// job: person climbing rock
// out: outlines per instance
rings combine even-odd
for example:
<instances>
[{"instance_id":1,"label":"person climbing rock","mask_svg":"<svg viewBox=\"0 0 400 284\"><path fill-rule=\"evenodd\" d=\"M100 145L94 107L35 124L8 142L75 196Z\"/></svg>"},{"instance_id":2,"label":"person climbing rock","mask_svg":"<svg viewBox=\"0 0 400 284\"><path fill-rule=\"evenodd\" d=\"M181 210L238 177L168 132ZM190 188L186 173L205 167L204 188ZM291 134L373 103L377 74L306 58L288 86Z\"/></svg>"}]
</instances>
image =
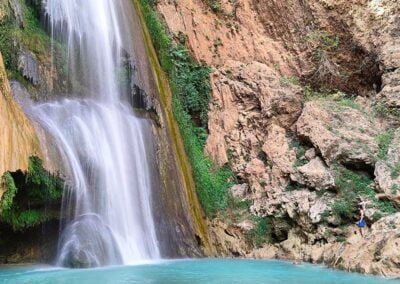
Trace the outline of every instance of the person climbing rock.
<instances>
[{"instance_id":1,"label":"person climbing rock","mask_svg":"<svg viewBox=\"0 0 400 284\"><path fill-rule=\"evenodd\" d=\"M366 226L366 222L364 218L365 207L365 203L363 202L361 202L360 207L360 218L357 224L359 228L361 236L364 237L364 231Z\"/></svg>"}]
</instances>

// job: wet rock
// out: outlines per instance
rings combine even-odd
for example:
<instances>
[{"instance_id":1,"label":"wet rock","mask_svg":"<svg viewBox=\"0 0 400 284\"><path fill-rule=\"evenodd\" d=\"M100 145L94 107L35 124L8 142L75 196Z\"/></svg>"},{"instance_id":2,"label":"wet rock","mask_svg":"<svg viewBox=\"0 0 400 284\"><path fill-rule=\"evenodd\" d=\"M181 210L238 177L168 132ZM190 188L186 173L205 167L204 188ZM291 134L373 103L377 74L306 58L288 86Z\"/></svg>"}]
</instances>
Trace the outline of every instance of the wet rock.
<instances>
[{"instance_id":1,"label":"wet rock","mask_svg":"<svg viewBox=\"0 0 400 284\"><path fill-rule=\"evenodd\" d=\"M146 92L137 85L133 83L132 82L131 91L130 102L133 107L135 108L139 108L143 109L147 111L155 111L156 109L156 103L154 102L154 98L153 98L147 94L146 93Z\"/></svg>"},{"instance_id":2,"label":"wet rock","mask_svg":"<svg viewBox=\"0 0 400 284\"><path fill-rule=\"evenodd\" d=\"M22 50L19 55L18 58L18 68L23 76L32 83L32 84L37 86L39 83L40 78L39 71L39 64L34 54L28 51L24 50Z\"/></svg>"},{"instance_id":3,"label":"wet rock","mask_svg":"<svg viewBox=\"0 0 400 284\"><path fill-rule=\"evenodd\" d=\"M20 26L22 29L25 25L24 20L25 16L23 8L20 1L18 0L8 0L9 5L10 8L14 19L18 26ZM7 1L7 0L5 1L6 3Z\"/></svg>"},{"instance_id":4,"label":"wet rock","mask_svg":"<svg viewBox=\"0 0 400 284\"><path fill-rule=\"evenodd\" d=\"M20 82L15 80L11 80L10 82L11 92L14 99L21 108L25 111L28 107L32 106L34 102L33 101L30 94L24 85Z\"/></svg>"}]
</instances>

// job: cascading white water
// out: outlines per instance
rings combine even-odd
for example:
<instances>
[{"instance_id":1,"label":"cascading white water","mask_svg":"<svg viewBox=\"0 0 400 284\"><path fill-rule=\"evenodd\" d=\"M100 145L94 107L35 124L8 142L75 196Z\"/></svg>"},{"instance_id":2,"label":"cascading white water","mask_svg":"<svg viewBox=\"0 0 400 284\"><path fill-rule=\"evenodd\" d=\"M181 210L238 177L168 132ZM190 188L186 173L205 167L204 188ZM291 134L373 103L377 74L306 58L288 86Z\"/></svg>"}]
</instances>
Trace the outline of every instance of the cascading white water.
<instances>
[{"instance_id":1,"label":"cascading white water","mask_svg":"<svg viewBox=\"0 0 400 284\"><path fill-rule=\"evenodd\" d=\"M120 94L117 75L122 66L121 53L120 11L117 7L119 0L47 0L46 10L53 36L64 41L67 46L69 79L73 83L72 92L79 92L82 97L75 99L64 99L35 106L32 111L43 128L49 133L58 149L67 176L69 187L64 193L62 211L65 221L59 244L58 265L81 267L131 263L158 258L159 252L151 209L151 168L146 154L147 148L146 134L150 126L149 122L136 116Z\"/></svg>"}]
</instances>

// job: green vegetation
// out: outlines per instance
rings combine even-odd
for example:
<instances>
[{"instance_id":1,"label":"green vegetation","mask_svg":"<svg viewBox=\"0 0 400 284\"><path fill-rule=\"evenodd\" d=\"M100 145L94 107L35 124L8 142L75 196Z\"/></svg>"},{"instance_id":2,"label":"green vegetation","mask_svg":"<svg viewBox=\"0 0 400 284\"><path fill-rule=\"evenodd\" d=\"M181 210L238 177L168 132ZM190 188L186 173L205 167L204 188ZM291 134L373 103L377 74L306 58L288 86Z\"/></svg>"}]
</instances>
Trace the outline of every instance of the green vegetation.
<instances>
[{"instance_id":1,"label":"green vegetation","mask_svg":"<svg viewBox=\"0 0 400 284\"><path fill-rule=\"evenodd\" d=\"M182 43L174 42L168 34L152 8L151 3L147 0L140 0L143 15L159 59L161 66L169 77L169 81L173 95L172 103L174 116L178 123L183 140L186 152L191 163L197 192L202 206L208 216L215 214L219 211L225 209L227 205L227 189L231 186L234 175L228 167L217 168L205 155L203 149L207 134L207 118L210 96L209 74L210 72L209 68L195 62L187 51Z\"/></svg>"},{"instance_id":2,"label":"green vegetation","mask_svg":"<svg viewBox=\"0 0 400 284\"><path fill-rule=\"evenodd\" d=\"M208 3L212 11L216 13L221 11L221 5L219 1L220 0L207 0Z\"/></svg>"},{"instance_id":3,"label":"green vegetation","mask_svg":"<svg viewBox=\"0 0 400 284\"><path fill-rule=\"evenodd\" d=\"M22 24L17 21L10 15L0 24L0 50L2 54L7 72L8 78L20 81L27 88L33 99L38 99L38 94L37 89L27 79L23 77L19 69L19 62L18 58L21 51L32 52L40 64L49 68L52 62L56 67L59 77L66 78L67 66L66 60L67 54L65 47L57 41L53 41L53 47L51 50L51 38L46 33L39 21L39 15L40 4L36 1L25 1L20 1L24 16ZM58 88L62 87L63 83L61 80L53 87ZM50 58L50 53L52 57Z\"/></svg>"},{"instance_id":4,"label":"green vegetation","mask_svg":"<svg viewBox=\"0 0 400 284\"><path fill-rule=\"evenodd\" d=\"M287 87L291 85L299 85L301 84L299 78L295 77L281 77L280 80L280 86L285 87Z\"/></svg>"},{"instance_id":5,"label":"green vegetation","mask_svg":"<svg viewBox=\"0 0 400 284\"><path fill-rule=\"evenodd\" d=\"M315 90L310 85L304 87L304 97L306 101L316 101L314 100L323 101L334 102L335 106L334 111L340 111L342 107L347 107L355 109L359 111L363 111L362 107L357 103L355 101L353 96L349 96L342 92L338 91L334 91L326 89Z\"/></svg>"},{"instance_id":6,"label":"green vegetation","mask_svg":"<svg viewBox=\"0 0 400 284\"><path fill-rule=\"evenodd\" d=\"M257 248L261 247L268 239L268 237L270 229L267 218L257 217L255 219L255 226L254 230L255 242Z\"/></svg>"},{"instance_id":7,"label":"green vegetation","mask_svg":"<svg viewBox=\"0 0 400 284\"><path fill-rule=\"evenodd\" d=\"M326 34L319 31L314 31L309 33L308 33L306 37L306 41L315 45L317 45L321 48L326 51L332 51L338 48L340 41L338 36L331 36Z\"/></svg>"},{"instance_id":8,"label":"green vegetation","mask_svg":"<svg viewBox=\"0 0 400 284\"><path fill-rule=\"evenodd\" d=\"M299 141L292 141L289 146L289 150L290 149L296 148L296 160L294 163L294 167L300 167L308 163L308 161L305 157L305 152L306 152L305 148L301 145Z\"/></svg>"},{"instance_id":9,"label":"green vegetation","mask_svg":"<svg viewBox=\"0 0 400 284\"><path fill-rule=\"evenodd\" d=\"M384 217L384 216L381 212L377 211L372 215L372 220L375 222Z\"/></svg>"},{"instance_id":10,"label":"green vegetation","mask_svg":"<svg viewBox=\"0 0 400 284\"><path fill-rule=\"evenodd\" d=\"M379 117L387 118L391 118L397 120L399 120L400 118L400 109L398 108L390 108L382 104L379 103L374 106L374 108L375 114Z\"/></svg>"},{"instance_id":11,"label":"green vegetation","mask_svg":"<svg viewBox=\"0 0 400 284\"><path fill-rule=\"evenodd\" d=\"M392 195L396 195L398 192L399 190L400 192L400 185L396 184L392 184L391 189L390 187L391 193Z\"/></svg>"},{"instance_id":12,"label":"green vegetation","mask_svg":"<svg viewBox=\"0 0 400 284\"><path fill-rule=\"evenodd\" d=\"M44 169L42 162L38 157L30 157L29 162L28 170L25 174L19 171L14 173L5 173L3 176L3 183L6 189L0 205L0 221L9 225L16 231L21 231L39 224L54 217L46 207L52 203L59 203L61 199L64 187L63 181L57 176L51 174Z\"/></svg>"},{"instance_id":13,"label":"green vegetation","mask_svg":"<svg viewBox=\"0 0 400 284\"><path fill-rule=\"evenodd\" d=\"M376 140L379 146L377 157L382 160L386 160L388 152L389 147L394 137L394 130L392 129L390 129L385 132L381 134L376 137Z\"/></svg>"},{"instance_id":14,"label":"green vegetation","mask_svg":"<svg viewBox=\"0 0 400 284\"><path fill-rule=\"evenodd\" d=\"M393 166L391 168L391 178L394 179L398 178L400 175L400 162L398 162Z\"/></svg>"},{"instance_id":15,"label":"green vegetation","mask_svg":"<svg viewBox=\"0 0 400 284\"><path fill-rule=\"evenodd\" d=\"M397 211L393 204L388 201L383 201L376 198L376 194L373 188L373 180L365 175L357 173L340 166L335 166L335 173L336 175L335 180L336 188L338 192L338 198L332 206L332 212L338 224L343 224L350 223L358 217L358 204L361 200L367 200L376 208L383 214L391 214Z\"/></svg>"},{"instance_id":16,"label":"green vegetation","mask_svg":"<svg viewBox=\"0 0 400 284\"><path fill-rule=\"evenodd\" d=\"M24 24L21 28L13 19L9 18L0 26L0 49L4 58L6 69L10 71L16 71L18 64L17 57L18 55L19 45L33 52L41 60L48 58L48 53L50 49L50 38L43 30L38 20L35 16L33 8L25 4L22 0L21 2L24 12Z\"/></svg>"},{"instance_id":17,"label":"green vegetation","mask_svg":"<svg viewBox=\"0 0 400 284\"><path fill-rule=\"evenodd\" d=\"M252 220L254 223L254 228L249 231L246 232L245 236L248 242L249 242L254 244L256 248L260 248L260 247L271 239L271 226L269 218L265 217L260 217L252 215Z\"/></svg>"},{"instance_id":18,"label":"green vegetation","mask_svg":"<svg viewBox=\"0 0 400 284\"><path fill-rule=\"evenodd\" d=\"M292 191L299 190L303 188L305 188L300 185L301 184L295 183L290 183L285 187L285 191L289 192Z\"/></svg>"},{"instance_id":19,"label":"green vegetation","mask_svg":"<svg viewBox=\"0 0 400 284\"><path fill-rule=\"evenodd\" d=\"M43 163L41 159L37 157L31 157L29 161L28 171L26 175L26 185L35 190L31 190L28 195L31 200L36 200L40 201L45 200L56 200L61 199L63 190L63 181L59 178L47 172L43 166Z\"/></svg>"},{"instance_id":20,"label":"green vegetation","mask_svg":"<svg viewBox=\"0 0 400 284\"><path fill-rule=\"evenodd\" d=\"M16 65L17 67L17 60L16 55L17 51L13 41L13 34L15 30L13 23L10 20L0 25L0 50L2 54L6 68L9 69L15 68Z\"/></svg>"},{"instance_id":21,"label":"green vegetation","mask_svg":"<svg viewBox=\"0 0 400 284\"><path fill-rule=\"evenodd\" d=\"M348 199L343 199L336 201L335 202L332 206L332 211L335 217L337 222L340 224L345 220L349 221L355 217L357 208L357 202L358 200L352 196L350 196L354 198L353 199L347 200Z\"/></svg>"},{"instance_id":22,"label":"green vegetation","mask_svg":"<svg viewBox=\"0 0 400 284\"><path fill-rule=\"evenodd\" d=\"M11 209L15 195L17 194L17 188L16 186L13 178L9 172L8 172L3 175L3 179L4 187L7 189L2 197L0 205L1 207L1 211L6 211L10 209Z\"/></svg>"},{"instance_id":23,"label":"green vegetation","mask_svg":"<svg viewBox=\"0 0 400 284\"><path fill-rule=\"evenodd\" d=\"M308 160L304 157L306 151L304 147L303 146L299 146L297 149L296 156L296 160L294 164L295 167L300 167L308 163Z\"/></svg>"}]
</instances>

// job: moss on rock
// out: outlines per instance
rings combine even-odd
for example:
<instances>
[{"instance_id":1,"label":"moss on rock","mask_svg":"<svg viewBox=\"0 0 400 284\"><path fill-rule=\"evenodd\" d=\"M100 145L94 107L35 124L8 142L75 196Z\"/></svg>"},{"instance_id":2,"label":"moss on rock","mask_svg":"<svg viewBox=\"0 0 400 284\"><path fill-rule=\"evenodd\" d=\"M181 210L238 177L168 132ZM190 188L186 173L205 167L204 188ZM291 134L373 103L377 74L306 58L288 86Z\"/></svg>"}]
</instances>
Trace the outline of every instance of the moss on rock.
<instances>
[{"instance_id":1,"label":"moss on rock","mask_svg":"<svg viewBox=\"0 0 400 284\"><path fill-rule=\"evenodd\" d=\"M8 172L3 175L3 180L6 190L0 203L0 222L7 224L15 231L22 231L28 228L36 226L51 219L57 219L61 200L64 187L64 183L58 175L50 174L43 166L43 161L39 158L34 156L29 158L29 164L27 172L18 171L14 172Z\"/></svg>"}]
</instances>

